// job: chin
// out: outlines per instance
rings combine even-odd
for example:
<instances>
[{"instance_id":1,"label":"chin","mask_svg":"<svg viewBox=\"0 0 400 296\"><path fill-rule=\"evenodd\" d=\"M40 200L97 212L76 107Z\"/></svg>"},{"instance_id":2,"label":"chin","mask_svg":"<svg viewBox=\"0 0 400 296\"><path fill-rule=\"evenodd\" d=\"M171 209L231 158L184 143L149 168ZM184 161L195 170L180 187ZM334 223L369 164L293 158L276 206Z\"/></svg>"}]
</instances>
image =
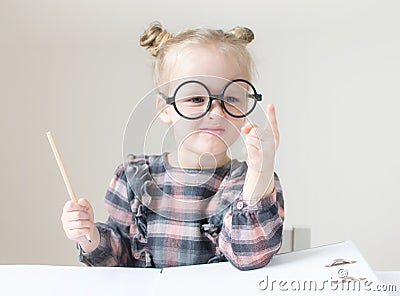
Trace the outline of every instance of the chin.
<instances>
[{"instance_id":1,"label":"chin","mask_svg":"<svg viewBox=\"0 0 400 296\"><path fill-rule=\"evenodd\" d=\"M201 155L201 154L205 153L209 154L214 155L226 154L227 149L226 145L218 145L212 144L212 146L210 145L205 145L193 147L195 149L191 151L196 151L196 153ZM199 149L200 148L202 149Z\"/></svg>"},{"instance_id":2,"label":"chin","mask_svg":"<svg viewBox=\"0 0 400 296\"><path fill-rule=\"evenodd\" d=\"M227 140L215 135L209 134L203 135L197 134L194 136L186 138L186 140L183 144L186 150L191 151L199 155L206 153L212 154L213 155L217 155L226 154L227 149L229 149L229 145L232 145Z\"/></svg>"}]
</instances>

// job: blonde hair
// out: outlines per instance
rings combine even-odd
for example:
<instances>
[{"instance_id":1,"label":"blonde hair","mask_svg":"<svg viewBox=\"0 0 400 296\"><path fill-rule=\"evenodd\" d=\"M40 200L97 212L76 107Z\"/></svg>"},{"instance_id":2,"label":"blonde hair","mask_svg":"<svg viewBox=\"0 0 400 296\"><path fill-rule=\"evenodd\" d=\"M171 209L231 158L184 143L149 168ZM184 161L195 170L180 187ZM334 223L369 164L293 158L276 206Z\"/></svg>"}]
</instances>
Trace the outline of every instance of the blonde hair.
<instances>
[{"instance_id":1,"label":"blonde hair","mask_svg":"<svg viewBox=\"0 0 400 296\"><path fill-rule=\"evenodd\" d=\"M189 46L194 45L207 45L214 44L218 45L218 50L225 52L232 52L238 56L240 65L251 80L255 70L254 63L246 47L254 38L254 34L249 28L238 26L226 32L219 30L205 28L189 29L174 35L165 30L159 22L155 21L149 25L140 38L140 45L148 49L154 58L153 69L153 78L156 86L160 86L165 78L165 65L167 55L172 48Z\"/></svg>"}]
</instances>

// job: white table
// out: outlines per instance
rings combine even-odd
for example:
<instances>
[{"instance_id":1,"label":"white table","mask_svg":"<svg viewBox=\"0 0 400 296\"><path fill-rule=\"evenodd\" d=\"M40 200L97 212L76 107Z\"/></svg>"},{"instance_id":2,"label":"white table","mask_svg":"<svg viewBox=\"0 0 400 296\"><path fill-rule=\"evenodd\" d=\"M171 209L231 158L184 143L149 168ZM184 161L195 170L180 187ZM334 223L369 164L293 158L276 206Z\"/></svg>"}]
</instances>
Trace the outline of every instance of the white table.
<instances>
[{"instance_id":1,"label":"white table","mask_svg":"<svg viewBox=\"0 0 400 296\"><path fill-rule=\"evenodd\" d=\"M290 253L276 255L267 267L249 271L240 271L227 262L219 263L159 269L126 268L110 267L87 267L28 265L0 265L0 295L117 295L190 295L230 295L388 295L383 292L366 292L365 289L375 289L380 282L377 277L351 240L339 243ZM355 286L351 285L348 291L342 291L342 285L335 282L346 272L350 276L367 279L357 282L362 291L353 291ZM356 263L330 267L325 266L337 258L341 258L358 261ZM300 285L300 292L293 290ZM397 282L397 291L400 291L400 284ZM314 291L315 286L319 291ZM344 284L345 290L348 284Z\"/></svg>"},{"instance_id":2,"label":"white table","mask_svg":"<svg viewBox=\"0 0 400 296\"><path fill-rule=\"evenodd\" d=\"M381 284L386 285L386 290L390 291L386 294L391 295L400 295L400 271L375 271L375 273L378 279L381 283ZM393 291L393 289L389 289L394 283L397 287L397 291Z\"/></svg>"}]
</instances>

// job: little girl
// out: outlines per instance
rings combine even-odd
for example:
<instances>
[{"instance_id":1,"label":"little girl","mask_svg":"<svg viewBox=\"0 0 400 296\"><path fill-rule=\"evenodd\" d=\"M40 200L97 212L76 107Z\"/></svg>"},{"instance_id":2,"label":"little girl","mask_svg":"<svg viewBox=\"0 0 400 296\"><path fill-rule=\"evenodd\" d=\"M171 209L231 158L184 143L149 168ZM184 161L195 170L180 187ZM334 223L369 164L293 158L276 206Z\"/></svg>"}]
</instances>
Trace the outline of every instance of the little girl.
<instances>
[{"instance_id":1,"label":"little girl","mask_svg":"<svg viewBox=\"0 0 400 296\"><path fill-rule=\"evenodd\" d=\"M106 194L105 202L109 217L106 223L94 222L94 212L88 201L82 197L77 204L70 201L66 202L61 219L66 236L76 243L80 251L79 260L87 265L104 266L165 267L228 261L240 270L249 270L266 266L281 245L284 216L282 189L277 175L274 171L274 158L279 141L279 137L273 104L268 105L266 125L262 127L245 123L246 116L251 113L261 97L251 83L253 64L246 46L255 37L249 28L237 27L229 32L200 28L186 31L173 35L162 28L159 22L153 22L140 38L141 46L147 48L155 59L154 72L155 83L160 92L157 101L159 118L173 129L178 149L158 155L130 155L130 160L117 167ZM240 136L240 132L244 133L248 157L247 161L231 160L228 154L229 146Z\"/></svg>"}]
</instances>

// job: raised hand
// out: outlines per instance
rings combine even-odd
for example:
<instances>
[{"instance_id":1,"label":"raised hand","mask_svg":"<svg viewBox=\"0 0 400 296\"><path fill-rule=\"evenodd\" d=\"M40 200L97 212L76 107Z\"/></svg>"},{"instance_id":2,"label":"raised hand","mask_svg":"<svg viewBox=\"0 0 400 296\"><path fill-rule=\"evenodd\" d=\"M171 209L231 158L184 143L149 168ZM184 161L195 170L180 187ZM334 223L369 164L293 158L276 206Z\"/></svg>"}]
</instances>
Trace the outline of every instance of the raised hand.
<instances>
[{"instance_id":1,"label":"raised hand","mask_svg":"<svg viewBox=\"0 0 400 296\"><path fill-rule=\"evenodd\" d=\"M242 127L242 131L246 136L245 142L248 153L248 157L247 162L249 170L260 173L266 173L273 172L273 169L275 154L279 144L279 133L276 118L275 109L273 104L268 104L266 111L267 113L267 119L264 127L259 127L250 123Z\"/></svg>"}]
</instances>

